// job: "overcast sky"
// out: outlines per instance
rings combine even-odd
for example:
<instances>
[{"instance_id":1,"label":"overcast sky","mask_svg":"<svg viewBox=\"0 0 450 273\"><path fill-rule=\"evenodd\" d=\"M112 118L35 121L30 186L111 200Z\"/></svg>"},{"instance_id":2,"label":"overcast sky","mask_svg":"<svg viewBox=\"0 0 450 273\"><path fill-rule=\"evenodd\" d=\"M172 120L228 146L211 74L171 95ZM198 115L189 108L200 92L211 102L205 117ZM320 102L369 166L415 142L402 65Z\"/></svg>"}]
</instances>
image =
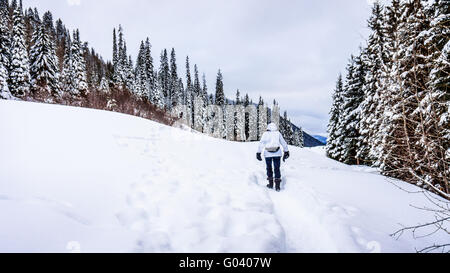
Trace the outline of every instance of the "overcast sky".
<instances>
[{"instance_id":1,"label":"overcast sky","mask_svg":"<svg viewBox=\"0 0 450 273\"><path fill-rule=\"evenodd\" d=\"M177 53L179 73L185 76L184 60L188 54L192 64L197 63L201 73L206 73L210 92L215 89L215 78L219 68L223 70L226 95L233 99L238 88L256 101L260 94L267 102L277 98L283 111L287 110L293 122L313 134L325 134L332 93L338 73L343 72L350 54L355 54L367 35L367 20L370 14L370 0L219 0L67 0L63 1L47 0L23 0L24 7L37 7L41 15L48 9L52 12L55 20L60 17L69 29L79 28L82 40L87 41L106 59L110 60L112 53L112 29L120 24L123 26L130 54L135 58L141 41L149 36L153 47L153 55L159 67L159 54L163 48L175 48Z\"/></svg>"}]
</instances>

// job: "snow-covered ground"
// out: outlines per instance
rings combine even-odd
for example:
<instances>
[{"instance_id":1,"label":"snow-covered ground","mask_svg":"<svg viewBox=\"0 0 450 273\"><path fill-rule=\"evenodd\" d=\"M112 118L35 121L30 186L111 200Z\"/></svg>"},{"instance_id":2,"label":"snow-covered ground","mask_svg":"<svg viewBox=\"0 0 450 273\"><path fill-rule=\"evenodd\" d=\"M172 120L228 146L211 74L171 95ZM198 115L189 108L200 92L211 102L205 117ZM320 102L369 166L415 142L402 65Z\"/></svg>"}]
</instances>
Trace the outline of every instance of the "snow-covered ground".
<instances>
[{"instance_id":1,"label":"snow-covered ground","mask_svg":"<svg viewBox=\"0 0 450 273\"><path fill-rule=\"evenodd\" d=\"M96 252L381 252L411 252L436 243L448 241L448 235L440 234L415 240L409 232L398 240L388 236L399 228L399 224L412 225L431 220L433 215L412 207L430 205L422 194L413 194L400 190L397 185L414 192L418 189L401 181L394 185L372 169L347 166L325 158L323 150L291 148L291 159L281 167L284 177L283 191L279 193L267 190L263 163L255 160L256 143L232 143L162 125L146 120L119 114L85 109L11 101L0 101L0 252L65 252L69 251Z\"/></svg>"}]
</instances>

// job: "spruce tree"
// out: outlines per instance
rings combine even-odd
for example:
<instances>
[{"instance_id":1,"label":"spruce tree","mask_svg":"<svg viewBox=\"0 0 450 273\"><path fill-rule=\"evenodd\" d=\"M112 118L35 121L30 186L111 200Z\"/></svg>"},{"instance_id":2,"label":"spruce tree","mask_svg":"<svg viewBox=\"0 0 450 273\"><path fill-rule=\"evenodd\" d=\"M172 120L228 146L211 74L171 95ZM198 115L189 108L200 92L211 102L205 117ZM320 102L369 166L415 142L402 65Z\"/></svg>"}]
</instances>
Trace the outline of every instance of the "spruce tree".
<instances>
[{"instance_id":1,"label":"spruce tree","mask_svg":"<svg viewBox=\"0 0 450 273\"><path fill-rule=\"evenodd\" d=\"M155 74L154 70L153 59L151 53L151 45L150 40L151 39L147 38L145 44L144 58L145 60L146 77L149 82L149 100L151 101L153 100L152 95L154 94L155 84L156 80L154 74Z\"/></svg>"},{"instance_id":2,"label":"spruce tree","mask_svg":"<svg viewBox=\"0 0 450 273\"><path fill-rule=\"evenodd\" d=\"M125 67L125 86L130 90L132 90L133 87L135 82L135 77L133 60L131 55L130 54L126 60Z\"/></svg>"},{"instance_id":3,"label":"spruce tree","mask_svg":"<svg viewBox=\"0 0 450 273\"><path fill-rule=\"evenodd\" d=\"M202 96L202 91L199 78L198 66L195 63L194 68L194 84L193 89L194 87L194 92L195 96Z\"/></svg>"},{"instance_id":4,"label":"spruce tree","mask_svg":"<svg viewBox=\"0 0 450 273\"><path fill-rule=\"evenodd\" d=\"M51 12L50 11L46 11L48 12L45 12L42 18L42 23L44 26L46 31L52 40L56 38L56 30L54 26L53 16Z\"/></svg>"},{"instance_id":5,"label":"spruce tree","mask_svg":"<svg viewBox=\"0 0 450 273\"><path fill-rule=\"evenodd\" d=\"M74 93L73 72L72 64L73 62L71 49L72 45L71 37L69 34L65 42L65 50L63 62L63 68L60 79L60 83L62 91L68 93Z\"/></svg>"},{"instance_id":6,"label":"spruce tree","mask_svg":"<svg viewBox=\"0 0 450 273\"><path fill-rule=\"evenodd\" d=\"M304 148L304 137L303 130L301 127L300 129L295 131L294 134L295 143L294 145L301 148Z\"/></svg>"},{"instance_id":7,"label":"spruce tree","mask_svg":"<svg viewBox=\"0 0 450 273\"><path fill-rule=\"evenodd\" d=\"M328 126L328 131L329 135L326 149L328 157L337 160L340 156L340 149L339 145L338 140L341 134L341 118L343 99L344 88L343 84L342 75L339 75L333 95L333 102L330 114L330 120Z\"/></svg>"},{"instance_id":8,"label":"spruce tree","mask_svg":"<svg viewBox=\"0 0 450 273\"><path fill-rule=\"evenodd\" d=\"M235 105L239 107L234 108L237 110L234 114L233 112L234 120L234 126L233 135L234 133L233 139L238 140L236 141L241 141L245 140L245 116L240 112L241 106L244 104L241 100L241 95L239 89L238 89L236 93ZM230 114L232 113L227 113Z\"/></svg>"},{"instance_id":9,"label":"spruce tree","mask_svg":"<svg viewBox=\"0 0 450 273\"><path fill-rule=\"evenodd\" d=\"M55 46L50 36L47 32L47 27L43 24L35 31L32 44L33 44L30 55L31 66L30 67L31 81L33 90L43 89L55 95L59 94L58 80L59 82L58 67L56 57Z\"/></svg>"},{"instance_id":10,"label":"spruce tree","mask_svg":"<svg viewBox=\"0 0 450 273\"><path fill-rule=\"evenodd\" d=\"M400 28L402 39L399 52L400 57L398 71L401 80L399 106L395 106L401 109L402 122L408 125L395 129L401 132L392 131L395 134L401 133L402 136L401 143L406 143L406 147L403 151L399 150L395 150L398 154L395 153L391 154L395 159L394 161L401 161L403 167L397 168L391 172L392 176L407 180L412 180L422 176L424 166L428 165L428 159L424 155L422 141L428 142L426 135L423 134L423 109L420 103L426 93L426 87L425 85L428 80L429 70L423 57L427 55L427 49L424 44L427 37L421 34L428 29L429 23L423 6L421 0L414 0L403 3L404 7ZM411 171L406 171L405 166L409 167Z\"/></svg>"},{"instance_id":11,"label":"spruce tree","mask_svg":"<svg viewBox=\"0 0 450 273\"><path fill-rule=\"evenodd\" d=\"M262 118L263 112L262 107L264 107L264 102L261 96L260 95L259 99L257 111L257 132L258 140L260 140L266 128L265 127L267 126L267 122L265 122L263 116Z\"/></svg>"},{"instance_id":12,"label":"spruce tree","mask_svg":"<svg viewBox=\"0 0 450 273\"><path fill-rule=\"evenodd\" d=\"M361 159L369 165L375 164L379 158L379 149L382 136L379 131L379 121L383 110L383 106L379 99L380 98L381 72L385 67L387 59L385 47L384 16L383 8L379 1L375 1L372 10L372 14L369 20L369 27L372 32L368 39L366 52L364 62L367 67L366 80L364 87L365 99L361 106L362 116L360 132L363 134L364 142L370 144L370 154L366 157Z\"/></svg>"},{"instance_id":13,"label":"spruce tree","mask_svg":"<svg viewBox=\"0 0 450 273\"><path fill-rule=\"evenodd\" d=\"M361 145L365 145L365 143L360 143L361 140L358 126L361 120L360 111L360 105L364 99L364 94L363 87L365 83L365 73L366 73L364 64L360 57L353 57L353 55L347 68L347 74L345 86L343 94L342 93L343 101L341 112L342 116L341 121L341 135L339 139L343 140L338 142L343 146L343 150L342 159L345 164L353 164L360 163L358 153L360 150Z\"/></svg>"},{"instance_id":14,"label":"spruce tree","mask_svg":"<svg viewBox=\"0 0 450 273\"><path fill-rule=\"evenodd\" d=\"M12 97L11 92L10 94L9 88L7 83L8 75L6 68L2 62L0 62L0 99L11 99Z\"/></svg>"},{"instance_id":15,"label":"spruce tree","mask_svg":"<svg viewBox=\"0 0 450 273\"><path fill-rule=\"evenodd\" d=\"M8 23L9 19L8 2L7 0L1 0L0 3L0 61L3 65L7 73L10 65L11 54L10 53L11 44L10 33Z\"/></svg>"},{"instance_id":16,"label":"spruce tree","mask_svg":"<svg viewBox=\"0 0 450 273\"><path fill-rule=\"evenodd\" d=\"M142 40L136 63L135 76L135 83L134 92L135 92L137 96L142 98L144 97L148 98L150 94L149 95L150 89L149 80L147 77L146 65L145 56L145 45L143 41Z\"/></svg>"},{"instance_id":17,"label":"spruce tree","mask_svg":"<svg viewBox=\"0 0 450 273\"><path fill-rule=\"evenodd\" d=\"M13 95L17 97L23 97L29 91L30 83L29 64L29 60L26 43L25 42L25 28L22 11L20 5L16 5L16 7L13 12L13 21L11 49L10 75L9 80L9 84L10 90Z\"/></svg>"},{"instance_id":18,"label":"spruce tree","mask_svg":"<svg viewBox=\"0 0 450 273\"><path fill-rule=\"evenodd\" d=\"M289 128L287 112L286 110L281 118L280 116L280 124L279 128L280 132L285 140L289 145Z\"/></svg>"},{"instance_id":19,"label":"spruce tree","mask_svg":"<svg viewBox=\"0 0 450 273\"><path fill-rule=\"evenodd\" d=\"M219 70L217 76L216 85L215 104L219 106L224 106L225 104L225 96L224 91L223 76L221 70Z\"/></svg>"},{"instance_id":20,"label":"spruce tree","mask_svg":"<svg viewBox=\"0 0 450 273\"><path fill-rule=\"evenodd\" d=\"M76 94L80 94L83 96L87 95L88 91L88 88L86 72L86 66L82 51L82 47L79 32L78 30L75 30L73 34L73 40L71 46L71 64L73 80L73 89L72 91Z\"/></svg>"},{"instance_id":21,"label":"spruce tree","mask_svg":"<svg viewBox=\"0 0 450 273\"><path fill-rule=\"evenodd\" d=\"M114 76L115 81L118 80L119 77L116 74L118 70L119 60L118 46L117 39L116 29L114 27L113 34L113 60L112 60L114 68L115 74L115 78Z\"/></svg>"},{"instance_id":22,"label":"spruce tree","mask_svg":"<svg viewBox=\"0 0 450 273\"><path fill-rule=\"evenodd\" d=\"M187 55L186 62L186 84L185 93L184 97L187 114L188 124L192 126L194 125L194 119L193 121L194 111L194 103L193 99L194 99L193 91L193 87L190 66L190 60L188 56Z\"/></svg>"},{"instance_id":23,"label":"spruce tree","mask_svg":"<svg viewBox=\"0 0 450 273\"><path fill-rule=\"evenodd\" d=\"M9 74L8 70L10 62L10 54L9 50L10 46L10 38L8 24L9 13L8 10L8 0L1 0L0 3L0 99L10 99L12 96L9 89L8 82L7 83Z\"/></svg>"},{"instance_id":24,"label":"spruce tree","mask_svg":"<svg viewBox=\"0 0 450 273\"><path fill-rule=\"evenodd\" d=\"M154 81L154 86L152 90L151 100L153 104L159 108L160 109L164 109L165 105L164 104L164 100L162 86L160 76L155 71L154 75L155 83Z\"/></svg>"},{"instance_id":25,"label":"spruce tree","mask_svg":"<svg viewBox=\"0 0 450 273\"><path fill-rule=\"evenodd\" d=\"M186 87L187 89L191 89L192 91L193 87L192 80L190 69L190 63L189 56L187 56L186 61Z\"/></svg>"},{"instance_id":26,"label":"spruce tree","mask_svg":"<svg viewBox=\"0 0 450 273\"><path fill-rule=\"evenodd\" d=\"M193 91L195 95L195 97L197 101L195 105L200 109L194 109L196 114L196 123L199 124L197 130L201 132L203 132L203 130L206 124L207 113L206 104L207 106L207 101L204 94L200 83L198 67L197 65L194 65L194 82Z\"/></svg>"},{"instance_id":27,"label":"spruce tree","mask_svg":"<svg viewBox=\"0 0 450 273\"><path fill-rule=\"evenodd\" d=\"M159 82L162 93L162 95L164 99L165 105L168 107L170 90L169 91L170 85L170 69L167 51L165 48L161 53L160 63L159 74L158 72L159 78Z\"/></svg>"},{"instance_id":28,"label":"spruce tree","mask_svg":"<svg viewBox=\"0 0 450 273\"><path fill-rule=\"evenodd\" d=\"M250 113L245 112L245 132L246 140L250 135ZM250 99L248 94L246 94L244 98L243 103L244 108L247 108L250 104Z\"/></svg>"},{"instance_id":29,"label":"spruce tree","mask_svg":"<svg viewBox=\"0 0 450 273\"><path fill-rule=\"evenodd\" d=\"M204 100L207 106L209 103L208 94L208 90L206 78L206 76L203 72L202 81L203 81L202 88L202 95Z\"/></svg>"},{"instance_id":30,"label":"spruce tree","mask_svg":"<svg viewBox=\"0 0 450 273\"><path fill-rule=\"evenodd\" d=\"M183 96L182 91L179 84L179 80L177 68L176 57L176 53L174 48L172 48L170 62L170 79L169 86L170 84L169 98L171 101L171 107L174 107L182 104L183 103L182 98Z\"/></svg>"},{"instance_id":31,"label":"spruce tree","mask_svg":"<svg viewBox=\"0 0 450 273\"><path fill-rule=\"evenodd\" d=\"M423 120L423 129L427 136L428 141L423 143L425 155L430 161L427 172L427 182L444 192L450 193L449 184L450 170L449 165L450 154L448 153L450 146L450 92L449 88L450 84L450 62L449 58L450 50L450 44L449 40L450 32L450 2L442 0L440 1L435 1L432 6L426 7L433 13L429 14L432 18L429 30L425 31L427 38L424 45L428 48L429 54L427 60L431 65L426 88L427 92L420 103L424 110L425 116Z\"/></svg>"},{"instance_id":32,"label":"spruce tree","mask_svg":"<svg viewBox=\"0 0 450 273\"><path fill-rule=\"evenodd\" d=\"M109 82L106 77L102 77L100 82L99 89L99 90L104 92L109 94L110 90Z\"/></svg>"},{"instance_id":33,"label":"spruce tree","mask_svg":"<svg viewBox=\"0 0 450 273\"><path fill-rule=\"evenodd\" d=\"M293 125L290 119L286 116L285 121L286 119L286 140L289 145L294 145L295 141L295 139Z\"/></svg>"},{"instance_id":34,"label":"spruce tree","mask_svg":"<svg viewBox=\"0 0 450 273\"><path fill-rule=\"evenodd\" d=\"M391 151L395 145L397 135L393 132L398 123L398 118L401 114L400 109L397 104L399 99L402 99L399 97L400 87L398 70L399 64L399 49L401 41L400 32L400 28L402 13L402 7L400 4L400 0L393 0L390 6L386 7L386 21L384 29L385 30L386 48L388 55L388 62L382 72L381 84L379 88L382 90L380 98L383 102L384 108L384 114L381 121L380 132L382 136L382 142L380 146L380 156L378 164L382 170L387 168L388 163ZM360 158L364 158L362 155Z\"/></svg>"},{"instance_id":35,"label":"spruce tree","mask_svg":"<svg viewBox=\"0 0 450 273\"><path fill-rule=\"evenodd\" d=\"M113 76L115 84L122 88L124 86L130 89L133 84L132 76L132 66L129 59L127 52L127 47L122 26L120 24L119 26L117 42L117 46L115 49L115 41L113 41L113 56L114 72L114 76ZM112 35L115 36L115 31Z\"/></svg>"},{"instance_id":36,"label":"spruce tree","mask_svg":"<svg viewBox=\"0 0 450 273\"><path fill-rule=\"evenodd\" d=\"M67 31L61 19L58 19L56 22L56 37L59 43L63 42L63 41L66 37L66 31Z\"/></svg>"}]
</instances>

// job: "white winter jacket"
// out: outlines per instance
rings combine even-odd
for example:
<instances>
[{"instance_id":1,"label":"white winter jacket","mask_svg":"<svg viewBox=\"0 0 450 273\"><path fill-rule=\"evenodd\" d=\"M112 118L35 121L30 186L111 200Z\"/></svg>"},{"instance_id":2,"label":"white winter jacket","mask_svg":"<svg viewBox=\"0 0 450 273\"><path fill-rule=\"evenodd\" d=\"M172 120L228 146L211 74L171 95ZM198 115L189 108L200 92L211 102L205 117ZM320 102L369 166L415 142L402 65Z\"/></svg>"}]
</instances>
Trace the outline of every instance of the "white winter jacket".
<instances>
[{"instance_id":1,"label":"white winter jacket","mask_svg":"<svg viewBox=\"0 0 450 273\"><path fill-rule=\"evenodd\" d=\"M268 129L263 135L260 142L258 149L258 153L262 153L262 152L264 148L264 155L266 158L277 157L282 157L283 153L284 152L288 152L289 150L288 146L285 140L282 135L278 130L276 124L272 123L268 125ZM278 147L280 149L276 152L270 152L266 149L276 148ZM282 150L281 148L283 148L283 152Z\"/></svg>"}]
</instances>

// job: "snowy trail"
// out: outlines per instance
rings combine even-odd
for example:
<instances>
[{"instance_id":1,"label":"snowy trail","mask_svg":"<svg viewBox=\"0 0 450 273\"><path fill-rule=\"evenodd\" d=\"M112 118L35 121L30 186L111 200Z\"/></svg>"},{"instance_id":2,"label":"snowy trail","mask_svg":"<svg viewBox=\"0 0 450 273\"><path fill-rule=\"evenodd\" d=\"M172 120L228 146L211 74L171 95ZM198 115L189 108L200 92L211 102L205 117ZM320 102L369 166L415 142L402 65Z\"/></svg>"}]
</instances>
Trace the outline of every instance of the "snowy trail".
<instances>
[{"instance_id":1,"label":"snowy trail","mask_svg":"<svg viewBox=\"0 0 450 273\"><path fill-rule=\"evenodd\" d=\"M2 153L0 170L0 252L67 252L74 244L86 252L412 252L416 249L449 239L441 234L416 240L407 234L398 241L388 236L399 228L399 223L414 224L432 219L431 215L413 208L409 205L424 206L428 201L420 194L409 194L400 190L370 168L351 167L327 159L322 149L305 149L291 148L291 158L282 165L283 191L279 193L267 189L264 163L255 160L256 143L231 143L125 115L84 109L10 101L0 101L0 149ZM412 191L417 190L414 186L399 181L401 186Z\"/></svg>"}]
</instances>

